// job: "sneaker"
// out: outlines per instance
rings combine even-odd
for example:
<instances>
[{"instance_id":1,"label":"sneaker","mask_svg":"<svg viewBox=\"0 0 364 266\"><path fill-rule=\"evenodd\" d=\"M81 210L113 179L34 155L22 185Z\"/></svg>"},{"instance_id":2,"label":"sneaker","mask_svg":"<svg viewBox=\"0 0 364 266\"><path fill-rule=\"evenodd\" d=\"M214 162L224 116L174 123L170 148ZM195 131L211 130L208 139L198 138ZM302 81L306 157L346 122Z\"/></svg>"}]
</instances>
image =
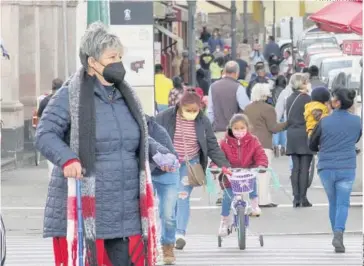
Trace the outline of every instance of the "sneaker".
<instances>
[{"instance_id":1,"label":"sneaker","mask_svg":"<svg viewBox=\"0 0 364 266\"><path fill-rule=\"evenodd\" d=\"M258 198L255 198L251 200L251 212L249 214L250 216L255 217L259 217L261 214L261 210L259 206Z\"/></svg>"},{"instance_id":2,"label":"sneaker","mask_svg":"<svg viewBox=\"0 0 364 266\"><path fill-rule=\"evenodd\" d=\"M163 259L164 265L174 265L176 260L174 253L174 248L173 244L168 244L170 245L163 245L162 247L163 255Z\"/></svg>"},{"instance_id":3,"label":"sneaker","mask_svg":"<svg viewBox=\"0 0 364 266\"><path fill-rule=\"evenodd\" d=\"M218 235L221 237L226 237L228 234L229 221L229 217L221 217L221 219Z\"/></svg>"},{"instance_id":4,"label":"sneaker","mask_svg":"<svg viewBox=\"0 0 364 266\"><path fill-rule=\"evenodd\" d=\"M222 198L218 198L216 202L216 205L221 206L222 204Z\"/></svg>"},{"instance_id":5,"label":"sneaker","mask_svg":"<svg viewBox=\"0 0 364 266\"><path fill-rule=\"evenodd\" d=\"M278 158L279 156L279 147L278 146L274 146L273 149L274 157Z\"/></svg>"},{"instance_id":6,"label":"sneaker","mask_svg":"<svg viewBox=\"0 0 364 266\"><path fill-rule=\"evenodd\" d=\"M177 235L176 238L175 248L179 250L183 250L183 248L184 248L186 244L185 237L182 235Z\"/></svg>"},{"instance_id":7,"label":"sneaker","mask_svg":"<svg viewBox=\"0 0 364 266\"><path fill-rule=\"evenodd\" d=\"M343 232L334 232L334 237L332 241L332 245L334 246L336 254L337 253L345 253L345 247L343 241Z\"/></svg>"}]
</instances>

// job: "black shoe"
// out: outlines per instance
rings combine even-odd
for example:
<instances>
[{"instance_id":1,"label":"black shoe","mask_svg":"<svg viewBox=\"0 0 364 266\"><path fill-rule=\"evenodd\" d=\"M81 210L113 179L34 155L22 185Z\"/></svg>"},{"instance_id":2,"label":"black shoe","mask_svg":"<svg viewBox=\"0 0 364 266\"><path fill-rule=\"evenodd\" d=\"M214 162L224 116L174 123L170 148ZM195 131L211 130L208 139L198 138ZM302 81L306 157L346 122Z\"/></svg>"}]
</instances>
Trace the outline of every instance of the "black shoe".
<instances>
[{"instance_id":1,"label":"black shoe","mask_svg":"<svg viewBox=\"0 0 364 266\"><path fill-rule=\"evenodd\" d=\"M332 241L332 245L334 246L336 254L337 253L345 253L345 247L343 241L343 232L334 232L334 237Z\"/></svg>"},{"instance_id":2,"label":"black shoe","mask_svg":"<svg viewBox=\"0 0 364 266\"><path fill-rule=\"evenodd\" d=\"M274 155L277 159L279 156L279 147L278 146L274 146L273 149Z\"/></svg>"},{"instance_id":3,"label":"black shoe","mask_svg":"<svg viewBox=\"0 0 364 266\"><path fill-rule=\"evenodd\" d=\"M221 206L222 204L222 198L218 198L216 202L216 205Z\"/></svg>"},{"instance_id":4,"label":"black shoe","mask_svg":"<svg viewBox=\"0 0 364 266\"><path fill-rule=\"evenodd\" d=\"M307 199L301 203L301 206L304 207L312 207L312 205Z\"/></svg>"},{"instance_id":5,"label":"black shoe","mask_svg":"<svg viewBox=\"0 0 364 266\"><path fill-rule=\"evenodd\" d=\"M285 147L281 147L280 151L280 155L283 156L287 155L286 154L286 151Z\"/></svg>"},{"instance_id":6,"label":"black shoe","mask_svg":"<svg viewBox=\"0 0 364 266\"><path fill-rule=\"evenodd\" d=\"M177 238L176 241L175 245L175 249L179 250L183 250L184 246L185 248L186 243L185 239L181 237L179 238Z\"/></svg>"},{"instance_id":7,"label":"black shoe","mask_svg":"<svg viewBox=\"0 0 364 266\"><path fill-rule=\"evenodd\" d=\"M301 207L301 203L298 201L294 200L293 203L293 208L297 208Z\"/></svg>"},{"instance_id":8,"label":"black shoe","mask_svg":"<svg viewBox=\"0 0 364 266\"><path fill-rule=\"evenodd\" d=\"M269 208L276 207L279 205L272 203L264 205L259 205L260 208Z\"/></svg>"}]
</instances>

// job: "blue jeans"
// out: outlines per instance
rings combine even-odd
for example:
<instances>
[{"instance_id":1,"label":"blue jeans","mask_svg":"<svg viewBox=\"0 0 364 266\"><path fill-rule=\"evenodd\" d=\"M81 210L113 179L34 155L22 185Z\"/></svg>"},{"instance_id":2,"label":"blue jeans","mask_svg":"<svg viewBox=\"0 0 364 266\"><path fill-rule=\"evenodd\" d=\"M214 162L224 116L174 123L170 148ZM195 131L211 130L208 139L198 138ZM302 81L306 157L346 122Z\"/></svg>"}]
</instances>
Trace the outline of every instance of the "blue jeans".
<instances>
[{"instance_id":1,"label":"blue jeans","mask_svg":"<svg viewBox=\"0 0 364 266\"><path fill-rule=\"evenodd\" d=\"M223 195L222 204L221 216L229 216L232 202L234 195L232 191L232 188L225 188L224 191ZM257 184L258 183L254 182L254 186L253 191L249 194L249 198L252 199L258 197L257 192Z\"/></svg>"},{"instance_id":2,"label":"blue jeans","mask_svg":"<svg viewBox=\"0 0 364 266\"><path fill-rule=\"evenodd\" d=\"M182 162L180 168L180 179L178 193L177 207L176 210L177 229L176 234L185 236L190 216L190 196L193 189L193 187L189 185L184 185L183 181L188 175L188 170L185 162ZM189 161L191 165L199 163L199 159L193 159Z\"/></svg>"},{"instance_id":3,"label":"blue jeans","mask_svg":"<svg viewBox=\"0 0 364 266\"><path fill-rule=\"evenodd\" d=\"M175 210L177 201L178 189L178 184L164 184L154 180L158 178L154 178L153 183L154 190L158 197L159 201L159 214L161 222L161 245L175 244L176 227L176 223ZM178 171L174 173L167 173L163 175L178 175Z\"/></svg>"},{"instance_id":4,"label":"blue jeans","mask_svg":"<svg viewBox=\"0 0 364 266\"><path fill-rule=\"evenodd\" d=\"M319 175L327 195L329 203L329 216L333 232L344 232L350 204L350 196L352 189L355 177L355 169L346 169L344 170L320 170Z\"/></svg>"},{"instance_id":5,"label":"blue jeans","mask_svg":"<svg viewBox=\"0 0 364 266\"><path fill-rule=\"evenodd\" d=\"M277 133L273 134L273 146L278 146L280 145L282 147L286 147L286 131L284 131Z\"/></svg>"}]
</instances>

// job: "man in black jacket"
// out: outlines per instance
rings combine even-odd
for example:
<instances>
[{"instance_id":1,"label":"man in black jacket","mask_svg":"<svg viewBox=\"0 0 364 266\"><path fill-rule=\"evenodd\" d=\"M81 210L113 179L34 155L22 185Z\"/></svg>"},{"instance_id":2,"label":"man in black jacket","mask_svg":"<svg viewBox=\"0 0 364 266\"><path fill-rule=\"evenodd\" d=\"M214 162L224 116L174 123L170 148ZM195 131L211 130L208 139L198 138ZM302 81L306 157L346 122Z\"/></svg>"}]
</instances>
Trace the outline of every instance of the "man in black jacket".
<instances>
[{"instance_id":1,"label":"man in black jacket","mask_svg":"<svg viewBox=\"0 0 364 266\"><path fill-rule=\"evenodd\" d=\"M44 98L40 103L39 106L37 113L37 115L39 118L41 117L44 110L50 100L56 92L58 89L62 87L63 82L61 79L57 78L52 81L52 93Z\"/></svg>"}]
</instances>

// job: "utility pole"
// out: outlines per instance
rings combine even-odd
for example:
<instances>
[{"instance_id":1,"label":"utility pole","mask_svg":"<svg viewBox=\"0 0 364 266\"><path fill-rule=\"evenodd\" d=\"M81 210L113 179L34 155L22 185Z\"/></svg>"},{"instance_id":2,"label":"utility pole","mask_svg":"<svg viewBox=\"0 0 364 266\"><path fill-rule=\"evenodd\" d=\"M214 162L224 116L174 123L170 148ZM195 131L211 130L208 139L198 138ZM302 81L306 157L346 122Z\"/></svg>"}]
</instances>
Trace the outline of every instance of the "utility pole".
<instances>
[{"instance_id":1,"label":"utility pole","mask_svg":"<svg viewBox=\"0 0 364 266\"><path fill-rule=\"evenodd\" d=\"M231 48L231 52L232 60L235 60L237 55L237 50L236 31L236 14L237 10L236 6L236 2L237 1L233 0L231 2L231 39L232 43Z\"/></svg>"},{"instance_id":2,"label":"utility pole","mask_svg":"<svg viewBox=\"0 0 364 266\"><path fill-rule=\"evenodd\" d=\"M276 35L276 2L277 1L273 0L273 22L272 31L272 35L275 39Z\"/></svg>"},{"instance_id":3,"label":"utility pole","mask_svg":"<svg viewBox=\"0 0 364 266\"><path fill-rule=\"evenodd\" d=\"M292 60L293 72L295 72L296 61L295 58L296 57L294 51L293 52L294 44L294 38L293 25L294 27L293 22L293 17L290 17L290 31L291 45L291 49L290 53L291 51Z\"/></svg>"},{"instance_id":4,"label":"utility pole","mask_svg":"<svg viewBox=\"0 0 364 266\"><path fill-rule=\"evenodd\" d=\"M189 75L190 85L193 87L197 86L196 85L196 65L195 61L196 53L196 49L195 24L196 2L197 1L188 1L188 40L189 44L188 44L189 68L190 72Z\"/></svg>"},{"instance_id":5,"label":"utility pole","mask_svg":"<svg viewBox=\"0 0 364 266\"><path fill-rule=\"evenodd\" d=\"M248 20L247 16L248 8L248 2L247 0L243 0L243 26L244 24L243 35L244 39L248 39Z\"/></svg>"}]
</instances>

